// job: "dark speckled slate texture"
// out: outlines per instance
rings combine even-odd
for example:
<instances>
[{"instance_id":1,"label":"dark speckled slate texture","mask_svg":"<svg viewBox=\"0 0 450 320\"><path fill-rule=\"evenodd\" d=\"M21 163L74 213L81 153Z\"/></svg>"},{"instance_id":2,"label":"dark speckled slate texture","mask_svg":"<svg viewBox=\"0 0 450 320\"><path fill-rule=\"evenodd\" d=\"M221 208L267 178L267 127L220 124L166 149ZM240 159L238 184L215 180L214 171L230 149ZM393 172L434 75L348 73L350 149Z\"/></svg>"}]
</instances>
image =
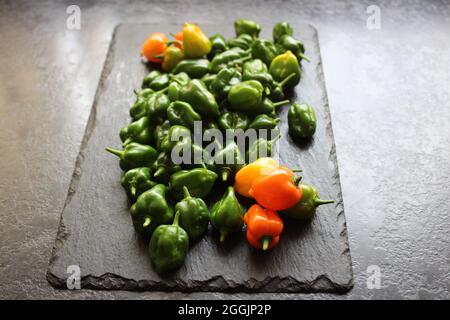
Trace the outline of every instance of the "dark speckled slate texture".
<instances>
[{"instance_id":1,"label":"dark speckled slate texture","mask_svg":"<svg viewBox=\"0 0 450 320\"><path fill-rule=\"evenodd\" d=\"M60 227L47 274L48 281L56 288L66 288L67 269L68 265L78 265L82 271L82 288L99 289L115 289L141 291L187 291L263 292L346 292L353 286L351 263L341 191L331 123L316 30L308 25L294 25L296 35L304 41L311 63L304 63L304 76L294 95L294 99L305 100L314 106L318 117L318 128L313 141L307 145L296 145L287 134L287 106L280 111L282 138L278 147L280 163L304 170L304 180L317 186L322 196L336 199L336 204L321 207L313 221L305 223L287 223L278 248L266 253L256 252L247 245L244 234L238 235L223 247L218 244L217 235L210 231L202 241L191 248L184 266L175 273L160 278L153 270L147 252L147 244L135 234L129 217L127 200L119 182L121 174L117 159L103 150L105 146L119 147L120 143L118 136L119 128L129 122L128 109L133 101L133 89L138 88L147 68L138 61L139 46L149 31L159 30L175 32L178 26L160 24L154 25L123 24L116 28L104 69L62 216ZM203 27L208 34L220 32L231 37L232 26L227 27L210 25ZM262 34L268 38L270 33Z\"/></svg>"}]
</instances>

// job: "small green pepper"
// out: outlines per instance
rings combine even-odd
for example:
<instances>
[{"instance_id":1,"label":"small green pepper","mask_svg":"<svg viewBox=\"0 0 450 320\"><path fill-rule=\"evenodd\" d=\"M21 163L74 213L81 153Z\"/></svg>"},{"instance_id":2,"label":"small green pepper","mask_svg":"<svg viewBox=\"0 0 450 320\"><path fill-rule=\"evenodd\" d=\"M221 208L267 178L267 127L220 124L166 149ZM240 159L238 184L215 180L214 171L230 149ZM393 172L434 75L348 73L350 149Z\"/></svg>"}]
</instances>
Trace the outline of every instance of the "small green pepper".
<instances>
[{"instance_id":1,"label":"small green pepper","mask_svg":"<svg viewBox=\"0 0 450 320\"><path fill-rule=\"evenodd\" d=\"M151 167L155 161L157 156L157 152L153 147L134 142L130 142L132 143L127 144L124 150L118 150L110 148L105 148L105 150L119 157L120 159L120 168L125 171L138 167Z\"/></svg>"},{"instance_id":2,"label":"small green pepper","mask_svg":"<svg viewBox=\"0 0 450 320\"><path fill-rule=\"evenodd\" d=\"M128 125L128 126L121 129L120 136L124 147L131 142L137 142L143 144L152 144L153 140L152 133L154 128L151 125L148 117L145 116L135 121Z\"/></svg>"},{"instance_id":3,"label":"small green pepper","mask_svg":"<svg viewBox=\"0 0 450 320\"><path fill-rule=\"evenodd\" d=\"M209 90L209 88L212 82L217 76L217 74L213 74L207 73L200 79L205 85Z\"/></svg>"},{"instance_id":4,"label":"small green pepper","mask_svg":"<svg viewBox=\"0 0 450 320\"><path fill-rule=\"evenodd\" d=\"M242 230L243 224L243 217L245 213L244 209L239 202L235 195L234 188L230 185L223 196L218 202L214 204L211 210L210 219L211 223L220 233L220 242L224 242L227 235L234 232L238 232Z\"/></svg>"},{"instance_id":5,"label":"small green pepper","mask_svg":"<svg viewBox=\"0 0 450 320\"><path fill-rule=\"evenodd\" d=\"M217 98L221 100L225 98L230 90L231 86L240 82L241 80L241 74L237 69L233 68L223 68L217 75L210 85L210 90L215 96Z\"/></svg>"},{"instance_id":6,"label":"small green pepper","mask_svg":"<svg viewBox=\"0 0 450 320\"><path fill-rule=\"evenodd\" d=\"M224 112L220 117L218 122L220 129L225 130L233 130L240 129L245 130L247 129L249 124L249 120L248 116L244 113L240 112Z\"/></svg>"},{"instance_id":7,"label":"small green pepper","mask_svg":"<svg viewBox=\"0 0 450 320\"><path fill-rule=\"evenodd\" d=\"M189 150L192 142L191 137L191 131L187 128L183 126L177 125L173 125L175 126L171 126L167 134L161 142L161 147L160 149L170 155L173 149L176 148L178 151Z\"/></svg>"},{"instance_id":8,"label":"small green pepper","mask_svg":"<svg viewBox=\"0 0 450 320\"><path fill-rule=\"evenodd\" d=\"M274 103L268 98L264 98L260 104L258 104L258 106L254 108L253 113L256 114L263 114L272 115L276 112L276 108L282 105L289 103L289 100L285 100Z\"/></svg>"},{"instance_id":9,"label":"small green pepper","mask_svg":"<svg viewBox=\"0 0 450 320\"><path fill-rule=\"evenodd\" d=\"M228 50L228 46L223 36L219 34L216 34L212 36L211 35L210 40L212 45L210 53L209 52L208 57L210 60L217 54L225 51Z\"/></svg>"},{"instance_id":10,"label":"small green pepper","mask_svg":"<svg viewBox=\"0 0 450 320\"><path fill-rule=\"evenodd\" d=\"M256 116L253 120L249 125L249 128L256 129L254 130L265 129L269 130L276 127L280 121L279 117L275 119L265 114L261 114L261 115Z\"/></svg>"},{"instance_id":11,"label":"small green pepper","mask_svg":"<svg viewBox=\"0 0 450 320\"><path fill-rule=\"evenodd\" d=\"M149 96L138 96L135 103L133 105L130 109L129 112L130 116L133 120L137 120L147 115L147 105L148 99L151 95Z\"/></svg>"},{"instance_id":12,"label":"small green pepper","mask_svg":"<svg viewBox=\"0 0 450 320\"><path fill-rule=\"evenodd\" d=\"M220 114L219 107L215 99L213 94L209 92L204 83L197 79L189 81L187 85L181 88L179 92L179 100L187 102L202 116L212 118L218 117Z\"/></svg>"},{"instance_id":13,"label":"small green pepper","mask_svg":"<svg viewBox=\"0 0 450 320\"><path fill-rule=\"evenodd\" d=\"M178 225L179 221L179 214L177 214L174 219L172 225L164 224L159 226L153 233L149 245L149 255L155 269L158 273L162 273L179 268L184 263L189 247L189 237L185 230Z\"/></svg>"},{"instance_id":14,"label":"small green pepper","mask_svg":"<svg viewBox=\"0 0 450 320\"><path fill-rule=\"evenodd\" d=\"M121 184L126 191L129 198L133 201L135 201L139 195L155 186L157 183L151 180L152 176L151 169L147 167L141 167L135 168L130 170L123 174L121 180Z\"/></svg>"},{"instance_id":15,"label":"small green pepper","mask_svg":"<svg viewBox=\"0 0 450 320\"><path fill-rule=\"evenodd\" d=\"M175 82L181 85L182 86L186 85L191 79L187 73L185 72L180 72L176 74L171 74L169 75L170 79L170 83Z\"/></svg>"},{"instance_id":16,"label":"small green pepper","mask_svg":"<svg viewBox=\"0 0 450 320\"><path fill-rule=\"evenodd\" d=\"M312 218L318 206L325 204L333 203L333 200L321 200L318 194L317 189L312 186L304 184L300 184L298 187L302 190L302 197L298 203L292 207L286 210L282 211L283 214L292 218L297 219L307 219Z\"/></svg>"},{"instance_id":17,"label":"small green pepper","mask_svg":"<svg viewBox=\"0 0 450 320\"><path fill-rule=\"evenodd\" d=\"M278 50L276 46L271 42L267 40L257 39L252 43L251 48L252 57L255 59L259 59L263 61L268 67L272 61L278 54Z\"/></svg>"},{"instance_id":18,"label":"small green pepper","mask_svg":"<svg viewBox=\"0 0 450 320\"><path fill-rule=\"evenodd\" d=\"M151 83L158 77L161 76L162 73L161 72L157 70L154 70L152 71L144 77L142 85L143 90L145 88L149 88Z\"/></svg>"},{"instance_id":19,"label":"small green pepper","mask_svg":"<svg viewBox=\"0 0 450 320\"><path fill-rule=\"evenodd\" d=\"M172 45L173 46L170 46L165 50L164 55L163 61L161 66L164 71L168 72L172 71L177 64L184 59L184 54L182 50L176 46Z\"/></svg>"},{"instance_id":20,"label":"small green pepper","mask_svg":"<svg viewBox=\"0 0 450 320\"><path fill-rule=\"evenodd\" d=\"M252 36L251 36L247 34L241 34L235 38L228 41L227 44L230 48L233 48L238 47L244 50L246 50L250 48L252 44L253 40Z\"/></svg>"},{"instance_id":21,"label":"small green pepper","mask_svg":"<svg viewBox=\"0 0 450 320\"><path fill-rule=\"evenodd\" d=\"M183 199L183 186L187 187L191 195L195 197L203 198L207 196L211 190L217 178L217 174L214 172L205 168L194 168L196 169L178 171L171 175L170 180L169 187L170 191L176 199Z\"/></svg>"},{"instance_id":22,"label":"small green pepper","mask_svg":"<svg viewBox=\"0 0 450 320\"><path fill-rule=\"evenodd\" d=\"M163 183L168 183L171 174L173 173L181 170L181 166L173 163L170 156L171 155L166 152L161 152L158 156L152 168L154 172L153 176L155 180L160 182Z\"/></svg>"},{"instance_id":23,"label":"small green pepper","mask_svg":"<svg viewBox=\"0 0 450 320\"><path fill-rule=\"evenodd\" d=\"M300 61L302 59L309 61L309 58L304 55L305 50L302 42L289 35L284 35L280 40L280 44L283 49L291 51L297 58Z\"/></svg>"},{"instance_id":24,"label":"small green pepper","mask_svg":"<svg viewBox=\"0 0 450 320\"><path fill-rule=\"evenodd\" d=\"M170 83L168 89L168 97L171 102L177 101L179 97L179 92L182 86L178 83L178 82L174 81Z\"/></svg>"},{"instance_id":25,"label":"small green pepper","mask_svg":"<svg viewBox=\"0 0 450 320\"><path fill-rule=\"evenodd\" d=\"M147 114L150 122L155 123L161 123L166 120L167 114L167 109L170 105L170 101L167 95L161 92L153 94L148 100L147 105Z\"/></svg>"},{"instance_id":26,"label":"small green pepper","mask_svg":"<svg viewBox=\"0 0 450 320\"><path fill-rule=\"evenodd\" d=\"M247 80L234 85L231 88L228 95L228 100L232 109L236 111L251 112L257 106L261 103L263 91L264 89L261 83L255 80Z\"/></svg>"},{"instance_id":27,"label":"small green pepper","mask_svg":"<svg viewBox=\"0 0 450 320\"><path fill-rule=\"evenodd\" d=\"M242 78L244 81L251 80L255 80L261 83L263 87L268 88L272 87L274 81L271 75L268 71L266 64L262 60L258 59L253 59L255 60L248 61L243 64L243 73Z\"/></svg>"},{"instance_id":28,"label":"small green pepper","mask_svg":"<svg viewBox=\"0 0 450 320\"><path fill-rule=\"evenodd\" d=\"M272 33L274 42L276 43L285 35L292 36L293 34L293 29L288 22L280 22L274 25Z\"/></svg>"},{"instance_id":29,"label":"small green pepper","mask_svg":"<svg viewBox=\"0 0 450 320\"><path fill-rule=\"evenodd\" d=\"M234 26L236 35L237 36L244 34L247 34L255 38L258 37L261 30L261 26L257 23L253 21L245 19L239 19L234 22Z\"/></svg>"},{"instance_id":30,"label":"small green pepper","mask_svg":"<svg viewBox=\"0 0 450 320\"><path fill-rule=\"evenodd\" d=\"M217 152L214 156L210 161L209 164L221 177L222 181L227 181L230 176L234 177L235 173L242 168L245 163L238 146L235 142L230 142L224 148Z\"/></svg>"},{"instance_id":31,"label":"small green pepper","mask_svg":"<svg viewBox=\"0 0 450 320\"><path fill-rule=\"evenodd\" d=\"M304 103L294 103L290 108L288 112L288 120L289 134L294 138L298 138L303 139L312 137L316 129L316 116L314 110L311 106Z\"/></svg>"},{"instance_id":32,"label":"small green pepper","mask_svg":"<svg viewBox=\"0 0 450 320\"><path fill-rule=\"evenodd\" d=\"M218 54L213 58L209 64L209 70L214 73L218 73L221 70L226 67L233 67L240 64L252 58L251 57L250 50L244 50L238 47L235 47L223 52Z\"/></svg>"},{"instance_id":33,"label":"small green pepper","mask_svg":"<svg viewBox=\"0 0 450 320\"><path fill-rule=\"evenodd\" d=\"M194 121L201 121L201 116L193 109L189 103L181 101L175 101L170 104L167 110L167 117L171 125L179 125L184 126L192 130L194 129Z\"/></svg>"},{"instance_id":34,"label":"small green pepper","mask_svg":"<svg viewBox=\"0 0 450 320\"><path fill-rule=\"evenodd\" d=\"M270 93L269 97L270 99L275 101L279 101L285 98L284 89L284 87L291 79L296 77L296 73L291 73L291 74L281 81L282 82L273 81L272 86L270 89Z\"/></svg>"},{"instance_id":35,"label":"small green pepper","mask_svg":"<svg viewBox=\"0 0 450 320\"><path fill-rule=\"evenodd\" d=\"M134 228L140 234L144 236L150 236L155 228L162 224L170 223L172 221L174 214L173 209L168 204L166 199L167 187L162 184L158 184L139 195L135 203L131 206L130 211L131 216Z\"/></svg>"},{"instance_id":36,"label":"small green pepper","mask_svg":"<svg viewBox=\"0 0 450 320\"><path fill-rule=\"evenodd\" d=\"M208 208L205 203L201 198L197 198L193 197L189 194L189 190L184 185L183 190L184 194L184 198L175 205L175 210L176 214L180 214L179 220L179 224L186 232L189 236L189 240L192 242L199 240L206 232L208 228L209 220L209 212Z\"/></svg>"},{"instance_id":37,"label":"small green pepper","mask_svg":"<svg viewBox=\"0 0 450 320\"><path fill-rule=\"evenodd\" d=\"M155 92L155 91L149 88L145 88L138 91L135 91L136 97L137 99L140 98L146 99Z\"/></svg>"},{"instance_id":38,"label":"small green pepper","mask_svg":"<svg viewBox=\"0 0 450 320\"><path fill-rule=\"evenodd\" d=\"M285 82L283 87L289 88L293 87L299 83L301 76L301 72L298 60L292 52L288 50L285 53L281 54L274 58L270 66L269 71L275 81L281 82L288 77L291 76L289 81ZM290 75L294 73L294 77Z\"/></svg>"},{"instance_id":39,"label":"small green pepper","mask_svg":"<svg viewBox=\"0 0 450 320\"><path fill-rule=\"evenodd\" d=\"M149 88L155 91L159 91L165 89L169 84L169 75L166 73L164 73L157 77L149 84Z\"/></svg>"},{"instance_id":40,"label":"small green pepper","mask_svg":"<svg viewBox=\"0 0 450 320\"><path fill-rule=\"evenodd\" d=\"M198 79L204 76L208 71L209 60L205 59L194 59L190 60L183 60L179 62L173 70L173 74L177 74L181 72L184 72L188 74L190 78L196 78Z\"/></svg>"},{"instance_id":41,"label":"small green pepper","mask_svg":"<svg viewBox=\"0 0 450 320\"><path fill-rule=\"evenodd\" d=\"M163 141L168 134L171 126L170 127L170 122L167 120L163 122L163 123L156 126L153 133L154 137L155 145L156 143L156 148L159 150L161 150L161 145Z\"/></svg>"},{"instance_id":42,"label":"small green pepper","mask_svg":"<svg viewBox=\"0 0 450 320\"><path fill-rule=\"evenodd\" d=\"M267 157L272 157L274 156L273 151L273 147L276 142L280 137L280 135L271 140L268 140L263 138L259 138L255 141L253 143L249 148L246 154L246 162L249 163L253 162L260 158Z\"/></svg>"}]
</instances>

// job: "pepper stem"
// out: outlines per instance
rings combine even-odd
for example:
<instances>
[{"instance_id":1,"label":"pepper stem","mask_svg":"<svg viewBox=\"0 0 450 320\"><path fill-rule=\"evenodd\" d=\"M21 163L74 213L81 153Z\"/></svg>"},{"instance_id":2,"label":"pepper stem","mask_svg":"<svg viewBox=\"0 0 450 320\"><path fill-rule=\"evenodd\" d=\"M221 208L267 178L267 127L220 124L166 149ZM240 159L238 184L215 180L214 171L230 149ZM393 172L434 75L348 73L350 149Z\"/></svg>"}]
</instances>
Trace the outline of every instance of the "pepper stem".
<instances>
[{"instance_id":1,"label":"pepper stem","mask_svg":"<svg viewBox=\"0 0 450 320\"><path fill-rule=\"evenodd\" d=\"M105 150L119 157L123 157L122 156L124 152L124 151L119 150L107 147L106 146Z\"/></svg>"},{"instance_id":2,"label":"pepper stem","mask_svg":"<svg viewBox=\"0 0 450 320\"><path fill-rule=\"evenodd\" d=\"M134 185L130 187L130 193L133 198L135 197L136 193L136 188Z\"/></svg>"},{"instance_id":3,"label":"pepper stem","mask_svg":"<svg viewBox=\"0 0 450 320\"><path fill-rule=\"evenodd\" d=\"M281 138L281 136L280 132L277 136L270 141L271 144L275 143L275 142Z\"/></svg>"},{"instance_id":4,"label":"pepper stem","mask_svg":"<svg viewBox=\"0 0 450 320\"><path fill-rule=\"evenodd\" d=\"M316 206L323 205L323 204L327 204L334 203L334 200L327 200L319 199L315 199L314 202Z\"/></svg>"},{"instance_id":5,"label":"pepper stem","mask_svg":"<svg viewBox=\"0 0 450 320\"><path fill-rule=\"evenodd\" d=\"M303 177L299 176L296 175L292 177L293 181L293 183L297 186L298 186L302 179L302 178Z\"/></svg>"},{"instance_id":6,"label":"pepper stem","mask_svg":"<svg viewBox=\"0 0 450 320\"><path fill-rule=\"evenodd\" d=\"M130 137L131 138L127 138L123 143L122 146L125 147L125 146L133 141L134 140Z\"/></svg>"},{"instance_id":7,"label":"pepper stem","mask_svg":"<svg viewBox=\"0 0 450 320\"><path fill-rule=\"evenodd\" d=\"M158 91L154 92L154 94L160 93L164 93L164 92L168 91L168 87L165 87L165 88Z\"/></svg>"},{"instance_id":8,"label":"pepper stem","mask_svg":"<svg viewBox=\"0 0 450 320\"><path fill-rule=\"evenodd\" d=\"M221 231L220 234L220 243L223 243L224 242L227 235L227 232Z\"/></svg>"},{"instance_id":9,"label":"pepper stem","mask_svg":"<svg viewBox=\"0 0 450 320\"><path fill-rule=\"evenodd\" d=\"M228 170L224 168L221 173L222 182L223 180L224 182L227 181L229 174L230 173L229 170Z\"/></svg>"},{"instance_id":10,"label":"pepper stem","mask_svg":"<svg viewBox=\"0 0 450 320\"><path fill-rule=\"evenodd\" d=\"M300 57L308 62L310 62L310 60L307 56L302 53L298 53L298 54Z\"/></svg>"},{"instance_id":11,"label":"pepper stem","mask_svg":"<svg viewBox=\"0 0 450 320\"><path fill-rule=\"evenodd\" d=\"M157 177L165 173L166 172L166 168L161 166L161 167L158 168L154 174L154 177Z\"/></svg>"},{"instance_id":12,"label":"pepper stem","mask_svg":"<svg viewBox=\"0 0 450 320\"><path fill-rule=\"evenodd\" d=\"M290 101L286 99L286 100L281 101L273 103L273 106L276 107L289 103Z\"/></svg>"},{"instance_id":13,"label":"pepper stem","mask_svg":"<svg viewBox=\"0 0 450 320\"><path fill-rule=\"evenodd\" d=\"M268 248L272 240L272 237L270 236L264 236L261 240L262 250L266 251Z\"/></svg>"},{"instance_id":14,"label":"pepper stem","mask_svg":"<svg viewBox=\"0 0 450 320\"><path fill-rule=\"evenodd\" d=\"M291 171L295 173L298 172L304 172L300 169L290 169Z\"/></svg>"},{"instance_id":15,"label":"pepper stem","mask_svg":"<svg viewBox=\"0 0 450 320\"><path fill-rule=\"evenodd\" d=\"M295 73L292 73L280 82L279 83L279 84L282 88L289 80L295 76Z\"/></svg>"},{"instance_id":16,"label":"pepper stem","mask_svg":"<svg viewBox=\"0 0 450 320\"><path fill-rule=\"evenodd\" d=\"M172 225L178 226L179 222L179 218L181 213L180 211L176 211L174 219Z\"/></svg>"},{"instance_id":17,"label":"pepper stem","mask_svg":"<svg viewBox=\"0 0 450 320\"><path fill-rule=\"evenodd\" d=\"M145 228L150 225L151 221L151 218L147 216L148 217L145 217L143 225L144 229Z\"/></svg>"},{"instance_id":18,"label":"pepper stem","mask_svg":"<svg viewBox=\"0 0 450 320\"><path fill-rule=\"evenodd\" d=\"M184 196L185 200L186 198L190 198L191 196L187 187L184 185L183 188Z\"/></svg>"}]
</instances>

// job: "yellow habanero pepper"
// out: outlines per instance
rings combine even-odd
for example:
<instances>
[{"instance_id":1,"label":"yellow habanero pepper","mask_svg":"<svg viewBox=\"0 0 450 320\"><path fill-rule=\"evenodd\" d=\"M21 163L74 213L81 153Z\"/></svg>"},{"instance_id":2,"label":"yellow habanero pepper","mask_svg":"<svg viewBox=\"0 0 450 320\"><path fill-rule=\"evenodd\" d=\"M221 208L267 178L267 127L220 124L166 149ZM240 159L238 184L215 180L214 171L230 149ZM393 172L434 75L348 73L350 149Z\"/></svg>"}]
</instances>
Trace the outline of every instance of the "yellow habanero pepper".
<instances>
[{"instance_id":1,"label":"yellow habanero pepper","mask_svg":"<svg viewBox=\"0 0 450 320\"><path fill-rule=\"evenodd\" d=\"M253 198L249 193L250 188L251 189L253 181L258 178L262 176L269 175L280 167L277 161L272 158L268 157L263 157L265 158L260 158L253 162L245 166L236 173L235 178L234 190L244 197Z\"/></svg>"},{"instance_id":2,"label":"yellow habanero pepper","mask_svg":"<svg viewBox=\"0 0 450 320\"><path fill-rule=\"evenodd\" d=\"M206 55L210 52L211 48L211 43L209 39L202 31L198 25L189 23L185 23L183 30L183 45L185 58L200 58Z\"/></svg>"}]
</instances>

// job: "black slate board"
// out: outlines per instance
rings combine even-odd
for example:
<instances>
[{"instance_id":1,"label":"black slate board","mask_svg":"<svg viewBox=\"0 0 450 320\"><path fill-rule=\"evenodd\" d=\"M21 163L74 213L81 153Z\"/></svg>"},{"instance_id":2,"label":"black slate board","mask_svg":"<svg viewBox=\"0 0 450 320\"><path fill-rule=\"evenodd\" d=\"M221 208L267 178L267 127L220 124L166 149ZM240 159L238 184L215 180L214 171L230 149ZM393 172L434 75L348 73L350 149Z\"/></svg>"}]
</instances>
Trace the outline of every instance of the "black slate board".
<instances>
[{"instance_id":1,"label":"black slate board","mask_svg":"<svg viewBox=\"0 0 450 320\"><path fill-rule=\"evenodd\" d=\"M174 273L161 277L154 272L147 251L147 244L134 233L128 212L127 198L119 183L121 173L117 158L104 151L105 146L119 147L118 130L129 121L128 110L134 99L133 89L138 89L147 70L139 60L139 46L148 33L153 31L176 32L181 25L147 24L122 24L116 28L104 68L62 215L60 226L47 275L48 281L56 288L66 288L67 266L78 265L82 274L81 288L113 290L160 291L287 292L344 292L349 290L353 283L351 263L333 135L320 56L317 33L313 27L303 24L294 24L295 35L304 41L311 63L303 63L303 76L293 98L306 101L314 106L318 117L318 127L313 140L305 146L293 142L287 134L287 106L280 110L282 137L278 146L280 163L304 170L303 180L317 186L322 196L337 200L334 205L322 206L313 220L305 223L288 221L278 248L265 253L257 252L246 243L244 233L236 236L224 245L219 245L216 234L210 230L206 237L191 248L184 266ZM220 33L230 37L233 32L231 23L228 27L210 25L202 26L207 34ZM263 26L262 37L270 37L271 26Z\"/></svg>"}]
</instances>

